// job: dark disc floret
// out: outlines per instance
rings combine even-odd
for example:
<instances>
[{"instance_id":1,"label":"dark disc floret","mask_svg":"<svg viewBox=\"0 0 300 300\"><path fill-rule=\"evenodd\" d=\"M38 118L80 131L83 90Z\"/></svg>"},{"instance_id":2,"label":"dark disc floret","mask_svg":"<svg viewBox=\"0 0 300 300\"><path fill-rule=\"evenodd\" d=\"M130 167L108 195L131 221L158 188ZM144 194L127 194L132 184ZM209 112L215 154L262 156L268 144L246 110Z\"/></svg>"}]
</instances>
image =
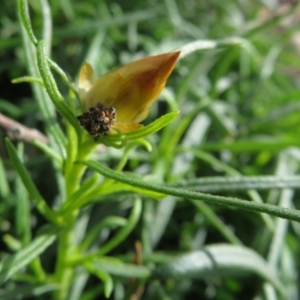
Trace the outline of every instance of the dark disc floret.
<instances>
[{"instance_id":1,"label":"dark disc floret","mask_svg":"<svg viewBox=\"0 0 300 300\"><path fill-rule=\"evenodd\" d=\"M94 107L90 107L89 110L76 118L79 120L81 126L85 128L92 137L93 137L96 142L102 134L106 134L115 123L116 117L116 111L114 107L106 107L100 102Z\"/></svg>"}]
</instances>

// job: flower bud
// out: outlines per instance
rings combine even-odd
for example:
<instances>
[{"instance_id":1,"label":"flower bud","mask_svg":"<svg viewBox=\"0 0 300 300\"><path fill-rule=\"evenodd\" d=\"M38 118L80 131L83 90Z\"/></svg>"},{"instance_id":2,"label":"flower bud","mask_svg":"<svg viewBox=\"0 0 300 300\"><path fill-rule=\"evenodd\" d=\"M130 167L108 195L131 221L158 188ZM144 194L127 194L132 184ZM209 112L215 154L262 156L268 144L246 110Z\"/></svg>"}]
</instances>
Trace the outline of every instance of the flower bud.
<instances>
[{"instance_id":1,"label":"flower bud","mask_svg":"<svg viewBox=\"0 0 300 300\"><path fill-rule=\"evenodd\" d=\"M81 125L85 127L95 139L103 133L113 132L114 128L124 133L139 129L142 125L138 123L142 121L147 117L150 107L157 98L164 87L168 78L172 71L179 56L180 52L162 54L154 56L149 56L135 61L113 70L97 79L91 66L86 62L80 70L78 86L79 88L79 96L86 113L79 117L80 121L85 114L85 121L86 127L81 121ZM90 123L86 121L90 112L93 112L93 119ZM100 109L100 117L95 116L95 108ZM113 116L115 120L108 120L106 116ZM112 108L114 109L114 114L110 113ZM96 122L106 122L104 125ZM102 130L107 128L107 131Z\"/></svg>"}]
</instances>

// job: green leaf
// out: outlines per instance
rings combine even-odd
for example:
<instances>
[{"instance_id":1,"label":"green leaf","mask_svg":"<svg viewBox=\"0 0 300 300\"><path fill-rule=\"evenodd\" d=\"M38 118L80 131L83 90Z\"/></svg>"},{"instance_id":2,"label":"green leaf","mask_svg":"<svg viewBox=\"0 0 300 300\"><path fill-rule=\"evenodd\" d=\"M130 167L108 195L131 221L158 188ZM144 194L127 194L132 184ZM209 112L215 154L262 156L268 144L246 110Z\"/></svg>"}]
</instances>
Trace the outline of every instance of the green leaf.
<instances>
[{"instance_id":1,"label":"green leaf","mask_svg":"<svg viewBox=\"0 0 300 300\"><path fill-rule=\"evenodd\" d=\"M22 107L20 107L14 104L7 100L0 98L0 110L2 114L6 114L10 116L12 118L16 118L29 113Z\"/></svg>"},{"instance_id":2,"label":"green leaf","mask_svg":"<svg viewBox=\"0 0 300 300\"><path fill-rule=\"evenodd\" d=\"M127 162L129 158L130 153L132 149L139 145L143 145L149 153L150 152L152 151L152 147L150 143L147 140L143 139L137 139L128 144L124 150L123 154L118 164L115 169L119 171L120 171L123 169Z\"/></svg>"},{"instance_id":3,"label":"green leaf","mask_svg":"<svg viewBox=\"0 0 300 300\"><path fill-rule=\"evenodd\" d=\"M227 47L240 47L245 43L248 41L244 39L239 37L231 37L226 39L218 40L198 40L185 44L182 48L181 46L181 51L180 60L196 51L199 51L217 49Z\"/></svg>"},{"instance_id":4,"label":"green leaf","mask_svg":"<svg viewBox=\"0 0 300 300\"><path fill-rule=\"evenodd\" d=\"M37 44L37 40L32 29L29 13L28 6L28 4L26 0L18 0L18 8L21 20L24 27L31 42L35 45Z\"/></svg>"},{"instance_id":5,"label":"green leaf","mask_svg":"<svg viewBox=\"0 0 300 300\"><path fill-rule=\"evenodd\" d=\"M136 197L133 208L126 225L120 229L118 233L110 240L99 249L98 254L98 255L102 255L109 252L110 251L121 243L131 232L135 227L140 217L142 209L142 204L141 199L137 198Z\"/></svg>"},{"instance_id":6,"label":"green leaf","mask_svg":"<svg viewBox=\"0 0 300 300\"><path fill-rule=\"evenodd\" d=\"M169 186L179 187L189 189L193 189L194 191L209 192L232 191L243 191L251 189L260 190L280 189L279 190L290 188L295 189L300 189L299 183L300 181L300 176L290 176L278 177L280 176L249 176L227 177L219 176L200 178L196 178L178 182L169 184Z\"/></svg>"},{"instance_id":7,"label":"green leaf","mask_svg":"<svg viewBox=\"0 0 300 300\"><path fill-rule=\"evenodd\" d=\"M131 133L126 134L126 138L128 141L144 137L152 134L160 130L164 127L173 122L180 112L176 111L177 112L172 112L162 116L150 124L135 131L129 132Z\"/></svg>"},{"instance_id":8,"label":"green leaf","mask_svg":"<svg viewBox=\"0 0 300 300\"><path fill-rule=\"evenodd\" d=\"M39 110L42 116L42 119L45 125L45 129L51 145L54 149L58 149L62 156L65 156L65 151L64 147L66 144L66 138L59 125L54 107L50 99L43 86L35 84L31 84L35 100L39 106ZM33 46L28 37L23 26L21 32L23 40L23 47L25 52L26 58L27 70L30 76L36 78L40 77L39 71L36 65L36 47Z\"/></svg>"},{"instance_id":9,"label":"green leaf","mask_svg":"<svg viewBox=\"0 0 300 300\"><path fill-rule=\"evenodd\" d=\"M164 127L168 125L170 123L178 116L180 112L178 111L176 112L172 112L165 115L156 120L150 124L146 126L131 132L124 134L125 133L114 134L106 135L108 136L102 135L101 137L98 141L98 143L102 143L108 146L112 146L118 148L122 148L126 145L128 141L145 138L145 137L154 133L160 130Z\"/></svg>"},{"instance_id":10,"label":"green leaf","mask_svg":"<svg viewBox=\"0 0 300 300\"><path fill-rule=\"evenodd\" d=\"M155 18L155 12L151 9L147 10L139 10L119 16L115 16L104 20L102 19L87 21L87 20L80 26L80 30L78 30L78 26L74 26L75 24L64 26L60 26L56 31L56 37L65 37L74 36L72 37L79 36L86 36L92 32L96 32L100 28L104 30L107 28L115 27L121 25L126 25L131 22L148 21Z\"/></svg>"},{"instance_id":11,"label":"green leaf","mask_svg":"<svg viewBox=\"0 0 300 300\"><path fill-rule=\"evenodd\" d=\"M25 246L28 244L31 239L31 231L30 212L31 208L29 196L27 191L22 182L20 177L16 174L14 182L14 187L16 198L19 200L16 202L15 213L15 217L16 237L20 240L22 245ZM24 162L23 158L24 156L24 144L19 142L17 152L18 150L18 156L23 164Z\"/></svg>"},{"instance_id":12,"label":"green leaf","mask_svg":"<svg viewBox=\"0 0 300 300\"><path fill-rule=\"evenodd\" d=\"M168 278L168 277L181 279L192 278L206 278L209 276L238 276L256 274L265 280L270 282L274 286L284 299L286 299L286 293L284 287L276 275L278 273L258 254L249 248L224 244L214 245L205 247L200 251L196 251L179 256L172 261L162 266L154 271L153 276L161 278Z\"/></svg>"},{"instance_id":13,"label":"green leaf","mask_svg":"<svg viewBox=\"0 0 300 300\"><path fill-rule=\"evenodd\" d=\"M86 264L86 266L90 273L94 274L95 275L103 282L104 286L104 294L106 298L109 298L112 292L113 288L113 281L111 276L106 272L102 270L97 269L93 264Z\"/></svg>"},{"instance_id":14,"label":"green leaf","mask_svg":"<svg viewBox=\"0 0 300 300\"><path fill-rule=\"evenodd\" d=\"M63 158L53 149L46 144L38 140L33 140L32 144L36 146L38 148L51 159L52 159L57 162L59 167L62 168L63 164Z\"/></svg>"},{"instance_id":15,"label":"green leaf","mask_svg":"<svg viewBox=\"0 0 300 300\"><path fill-rule=\"evenodd\" d=\"M280 138L258 138L254 139L254 138L247 140L237 140L233 142L209 143L207 143L199 147L201 150L208 151L220 151L226 149L235 152L261 152L262 150L269 151L273 153L289 147L299 147L300 143L298 139Z\"/></svg>"},{"instance_id":16,"label":"green leaf","mask_svg":"<svg viewBox=\"0 0 300 300\"><path fill-rule=\"evenodd\" d=\"M98 258L95 260L93 260L93 265L95 269L100 269L98 270L104 271L112 275L114 275L122 277L133 278L131 277L140 278L146 278L150 276L151 274L151 269L145 266L141 266L130 264L124 263L120 260L116 259L110 259L106 257L104 258Z\"/></svg>"},{"instance_id":17,"label":"green leaf","mask_svg":"<svg viewBox=\"0 0 300 300\"><path fill-rule=\"evenodd\" d=\"M0 291L0 299L10 300L21 299L25 297L27 298L31 297L31 299L35 298L42 295L46 298L45 294L53 291L57 289L57 285L53 284L46 284L44 285L33 285L19 286L16 288L15 286Z\"/></svg>"},{"instance_id":18,"label":"green leaf","mask_svg":"<svg viewBox=\"0 0 300 300\"><path fill-rule=\"evenodd\" d=\"M65 83L69 88L76 96L80 104L79 98L79 95L77 90L73 83L70 81L68 77L65 73L60 67L59 65L58 65L53 61L49 58L47 58L49 64L51 68L57 72L57 74L59 74Z\"/></svg>"},{"instance_id":19,"label":"green leaf","mask_svg":"<svg viewBox=\"0 0 300 300\"><path fill-rule=\"evenodd\" d=\"M94 240L99 234L103 228L111 228L124 227L127 223L128 221L124 218L123 218L116 216L109 216L104 219L96 225L87 233L85 238L83 242L81 243L80 247L80 251L82 251L82 252L90 246Z\"/></svg>"},{"instance_id":20,"label":"green leaf","mask_svg":"<svg viewBox=\"0 0 300 300\"><path fill-rule=\"evenodd\" d=\"M31 262L31 261L42 253L43 253L46 248L53 243L56 238L56 235L58 231L58 227L48 225L43 228L40 233L29 245L18 252L5 258L1 264L0 271L0 285L7 280L16 273Z\"/></svg>"},{"instance_id":21,"label":"green leaf","mask_svg":"<svg viewBox=\"0 0 300 300\"><path fill-rule=\"evenodd\" d=\"M49 60L45 54L45 45L44 41L40 41L37 46L37 57L38 67L45 86L47 92L49 96L56 108L69 122L74 127L77 132L80 132L80 127L78 122L74 114L65 102L57 87L56 83L50 69L49 64Z\"/></svg>"},{"instance_id":22,"label":"green leaf","mask_svg":"<svg viewBox=\"0 0 300 300\"><path fill-rule=\"evenodd\" d=\"M8 234L4 234L2 237L3 242L4 242L9 249L13 251L17 251L21 249L22 248L22 244L19 240L12 236Z\"/></svg>"},{"instance_id":23,"label":"green leaf","mask_svg":"<svg viewBox=\"0 0 300 300\"><path fill-rule=\"evenodd\" d=\"M95 198L101 196L118 193L122 193L125 191L129 193L130 192L137 194L142 195L146 197L150 197L156 199L160 199L164 197L164 193L158 193L154 191L147 189L139 188L131 185L120 183L121 182L117 183L114 182L113 184L108 184L103 187L103 189L102 190L100 186L98 193L93 194L93 198ZM126 172L126 173L123 174L127 174L130 176L137 177L130 173L130 174Z\"/></svg>"},{"instance_id":24,"label":"green leaf","mask_svg":"<svg viewBox=\"0 0 300 300\"><path fill-rule=\"evenodd\" d=\"M0 181L0 196L4 198L8 197L8 196L10 193L9 185L7 180L7 176L4 168L3 163L1 156L0 157L0 176L1 180Z\"/></svg>"},{"instance_id":25,"label":"green leaf","mask_svg":"<svg viewBox=\"0 0 300 300\"><path fill-rule=\"evenodd\" d=\"M14 84L22 83L26 82L31 83L37 83L41 85L41 86L45 86L44 85L43 81L39 78L37 78L29 76L25 76L17 78L16 78L11 81Z\"/></svg>"},{"instance_id":26,"label":"green leaf","mask_svg":"<svg viewBox=\"0 0 300 300\"><path fill-rule=\"evenodd\" d=\"M48 206L46 202L41 195L30 177L25 167L23 162L20 159L17 153L15 148L12 143L7 137L6 139L6 143L7 149L9 153L10 158L23 183L26 189L32 198L38 211L49 221L54 223L58 223L58 219L56 215L52 209Z\"/></svg>"},{"instance_id":27,"label":"green leaf","mask_svg":"<svg viewBox=\"0 0 300 300\"><path fill-rule=\"evenodd\" d=\"M145 189L162 193L162 194L171 195L181 198L185 198L193 200L200 200L215 204L224 205L230 206L254 212L262 212L279 217L300 222L300 211L293 209L289 209L270 204L258 203L231 197L218 196L196 192L183 189L180 189L163 185L152 183L147 182L135 177L119 172L114 171L92 160L84 161L81 162L104 176L129 185Z\"/></svg>"}]
</instances>

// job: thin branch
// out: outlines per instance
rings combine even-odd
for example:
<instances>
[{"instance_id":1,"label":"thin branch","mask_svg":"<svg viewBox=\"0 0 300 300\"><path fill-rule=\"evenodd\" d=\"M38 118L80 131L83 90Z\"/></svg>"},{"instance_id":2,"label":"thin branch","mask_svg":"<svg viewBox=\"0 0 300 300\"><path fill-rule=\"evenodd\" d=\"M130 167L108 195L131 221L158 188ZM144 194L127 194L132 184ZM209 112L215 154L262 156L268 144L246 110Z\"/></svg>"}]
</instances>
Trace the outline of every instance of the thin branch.
<instances>
[{"instance_id":1,"label":"thin branch","mask_svg":"<svg viewBox=\"0 0 300 300\"><path fill-rule=\"evenodd\" d=\"M3 128L10 139L15 140L19 140L24 141L30 143L34 140L38 140L46 144L50 143L49 142L48 138L43 134L36 129L29 128L23 125L18 122L7 117L0 113L0 128Z\"/></svg>"}]
</instances>

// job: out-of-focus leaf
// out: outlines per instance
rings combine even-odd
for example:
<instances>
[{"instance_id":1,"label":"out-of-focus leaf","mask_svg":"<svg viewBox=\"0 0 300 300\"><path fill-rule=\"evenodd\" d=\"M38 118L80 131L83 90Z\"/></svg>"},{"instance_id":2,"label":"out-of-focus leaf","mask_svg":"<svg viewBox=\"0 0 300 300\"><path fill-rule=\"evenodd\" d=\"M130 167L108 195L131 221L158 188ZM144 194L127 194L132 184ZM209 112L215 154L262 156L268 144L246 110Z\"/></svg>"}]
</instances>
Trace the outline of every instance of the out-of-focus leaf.
<instances>
[{"instance_id":1,"label":"out-of-focus leaf","mask_svg":"<svg viewBox=\"0 0 300 300\"><path fill-rule=\"evenodd\" d=\"M56 235L59 229L55 226L45 226L39 235L26 247L21 250L15 254L9 256L4 259L0 266L0 284L4 282L17 272L19 271L28 264L36 257L43 253L46 248L53 243L56 238Z\"/></svg>"},{"instance_id":2,"label":"out-of-focus leaf","mask_svg":"<svg viewBox=\"0 0 300 300\"><path fill-rule=\"evenodd\" d=\"M104 271L112 275L116 275L116 276L132 278L132 277L139 278L146 278L150 276L151 274L151 270L149 267L130 264L124 263L123 262L116 259L102 258L103 259L98 259L94 261L93 262L95 269L100 269L98 270Z\"/></svg>"},{"instance_id":3,"label":"out-of-focus leaf","mask_svg":"<svg viewBox=\"0 0 300 300\"><path fill-rule=\"evenodd\" d=\"M43 285L37 285L31 286L33 285L23 286L19 286L16 288L12 288L0 290L0 299L11 300L19 299L21 296L24 300L24 297L35 297L43 295L49 292L51 292L57 289L57 286L53 284L47 284Z\"/></svg>"},{"instance_id":4,"label":"out-of-focus leaf","mask_svg":"<svg viewBox=\"0 0 300 300\"><path fill-rule=\"evenodd\" d=\"M213 276L242 276L256 274L265 280L270 282L285 299L285 291L284 287L277 276L275 270L257 253L249 248L224 244L219 245L213 245L203 248L203 250L193 252L180 256L169 263L168 263L154 271L154 276L162 278L173 277L180 278L205 278Z\"/></svg>"},{"instance_id":5,"label":"out-of-focus leaf","mask_svg":"<svg viewBox=\"0 0 300 300\"><path fill-rule=\"evenodd\" d=\"M57 222L57 218L56 215L53 210L49 207L44 199L41 195L28 173L27 169L25 168L24 164L19 157L17 152L14 146L11 141L7 138L6 140L6 144L8 152L9 152L10 158L13 163L15 168L19 175L27 191L32 198L37 208L42 215L47 219L52 222Z\"/></svg>"}]
</instances>

